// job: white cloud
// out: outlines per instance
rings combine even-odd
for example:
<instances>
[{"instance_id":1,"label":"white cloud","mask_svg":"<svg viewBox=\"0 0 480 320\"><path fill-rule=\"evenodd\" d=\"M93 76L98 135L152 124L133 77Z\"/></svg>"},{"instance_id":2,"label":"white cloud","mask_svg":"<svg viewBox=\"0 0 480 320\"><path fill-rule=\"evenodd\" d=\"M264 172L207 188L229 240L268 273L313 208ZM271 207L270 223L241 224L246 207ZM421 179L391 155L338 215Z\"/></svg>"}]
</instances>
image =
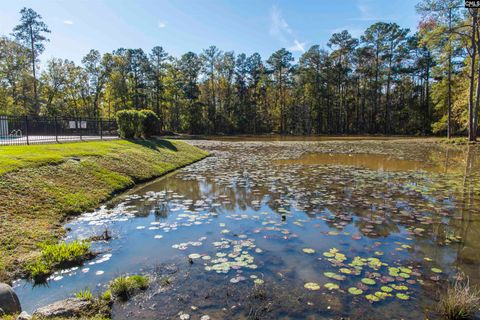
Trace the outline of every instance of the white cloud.
<instances>
[{"instance_id":1,"label":"white cloud","mask_svg":"<svg viewBox=\"0 0 480 320\"><path fill-rule=\"evenodd\" d=\"M158 24L158 28L165 28L167 26L167 22L165 21L159 21Z\"/></svg>"},{"instance_id":2,"label":"white cloud","mask_svg":"<svg viewBox=\"0 0 480 320\"><path fill-rule=\"evenodd\" d=\"M72 20L64 20L63 23L67 25L73 25L74 24Z\"/></svg>"},{"instance_id":3,"label":"white cloud","mask_svg":"<svg viewBox=\"0 0 480 320\"><path fill-rule=\"evenodd\" d=\"M295 52L305 52L305 46L307 42L301 42L295 37L295 33L286 20L282 15L281 11L274 5L271 10L270 17L271 22L270 25L270 35L278 39L285 46L289 45L288 50Z\"/></svg>"},{"instance_id":4,"label":"white cloud","mask_svg":"<svg viewBox=\"0 0 480 320\"><path fill-rule=\"evenodd\" d=\"M275 37L284 42L286 42L288 36L293 34L292 30L285 19L283 17L279 9L275 6L273 6L271 12L271 17L270 34Z\"/></svg>"},{"instance_id":5,"label":"white cloud","mask_svg":"<svg viewBox=\"0 0 480 320\"><path fill-rule=\"evenodd\" d=\"M305 51L305 47L307 43L308 42L299 42L299 41L295 39L294 41L294 45L290 46L288 49L289 51L296 52L300 52L304 53Z\"/></svg>"}]
</instances>

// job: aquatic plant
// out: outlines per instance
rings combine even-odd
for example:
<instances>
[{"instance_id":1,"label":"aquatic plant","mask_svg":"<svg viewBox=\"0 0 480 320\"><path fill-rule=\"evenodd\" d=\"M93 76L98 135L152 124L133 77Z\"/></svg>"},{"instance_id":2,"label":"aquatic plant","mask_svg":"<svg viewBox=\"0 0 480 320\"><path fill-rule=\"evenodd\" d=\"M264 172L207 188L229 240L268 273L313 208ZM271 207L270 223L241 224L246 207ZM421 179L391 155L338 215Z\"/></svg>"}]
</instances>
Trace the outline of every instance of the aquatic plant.
<instances>
[{"instance_id":1,"label":"aquatic plant","mask_svg":"<svg viewBox=\"0 0 480 320\"><path fill-rule=\"evenodd\" d=\"M84 300L94 300L94 297L90 289L91 288L86 288L83 290L78 291L75 295L76 298Z\"/></svg>"},{"instance_id":2,"label":"aquatic plant","mask_svg":"<svg viewBox=\"0 0 480 320\"><path fill-rule=\"evenodd\" d=\"M359 289L355 287L350 287L348 290L349 293L353 295L359 295L363 293L363 290Z\"/></svg>"},{"instance_id":3,"label":"aquatic plant","mask_svg":"<svg viewBox=\"0 0 480 320\"><path fill-rule=\"evenodd\" d=\"M320 289L320 285L316 283L313 282L309 282L304 284L304 287L309 290L316 291Z\"/></svg>"},{"instance_id":4,"label":"aquatic plant","mask_svg":"<svg viewBox=\"0 0 480 320\"><path fill-rule=\"evenodd\" d=\"M469 280L456 280L454 284L449 286L445 294L441 296L438 306L440 312L444 315L446 319L452 320L463 319L471 319L477 311L480 305L480 292L478 289L470 287Z\"/></svg>"},{"instance_id":5,"label":"aquatic plant","mask_svg":"<svg viewBox=\"0 0 480 320\"><path fill-rule=\"evenodd\" d=\"M112 294L110 289L106 290L101 296L101 300L102 299L108 302L112 300Z\"/></svg>"},{"instance_id":6,"label":"aquatic plant","mask_svg":"<svg viewBox=\"0 0 480 320\"><path fill-rule=\"evenodd\" d=\"M161 278L160 281L161 286L167 286L171 285L173 280L172 279L172 278L168 276L165 276Z\"/></svg>"},{"instance_id":7,"label":"aquatic plant","mask_svg":"<svg viewBox=\"0 0 480 320\"><path fill-rule=\"evenodd\" d=\"M148 277L139 275L135 275L131 276L121 276L115 279L110 283L109 287L113 296L125 301L129 299L138 289L143 290L147 289L150 281Z\"/></svg>"},{"instance_id":8,"label":"aquatic plant","mask_svg":"<svg viewBox=\"0 0 480 320\"><path fill-rule=\"evenodd\" d=\"M27 270L35 282L42 282L46 280L48 276L52 274L55 269L81 264L83 260L84 260L92 255L90 249L90 243L86 241L76 241L78 240L69 243L63 242L56 244L43 243L39 244L41 251L41 255L34 262L27 266Z\"/></svg>"}]
</instances>

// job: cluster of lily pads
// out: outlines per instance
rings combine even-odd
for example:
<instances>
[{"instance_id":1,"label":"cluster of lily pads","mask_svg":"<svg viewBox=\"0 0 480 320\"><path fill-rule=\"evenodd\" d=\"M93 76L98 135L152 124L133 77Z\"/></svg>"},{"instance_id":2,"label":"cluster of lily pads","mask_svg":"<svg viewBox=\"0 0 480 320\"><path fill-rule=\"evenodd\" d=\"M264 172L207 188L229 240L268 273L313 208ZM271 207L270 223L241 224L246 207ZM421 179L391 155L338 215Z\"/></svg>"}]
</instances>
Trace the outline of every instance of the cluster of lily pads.
<instances>
[{"instance_id":1,"label":"cluster of lily pads","mask_svg":"<svg viewBox=\"0 0 480 320\"><path fill-rule=\"evenodd\" d=\"M330 271L322 273L327 278L341 282L348 280L349 285L345 286L347 293L355 296L363 294L367 300L373 303L385 300L391 297L395 297L401 300L410 300L410 289L408 285L423 284L419 270L409 266L393 266L381 260L377 257L365 257L356 256L350 259L336 248L332 248L322 254L329 261L332 267L337 268L337 272ZM308 282L304 284L305 289L316 291L321 289L320 284L313 282ZM329 282L323 285L326 290L341 290L340 284ZM314 254L316 250L309 248L304 248L302 251L307 254ZM442 273L442 270L438 268L430 268L433 273ZM376 252L377 255L383 255L383 252Z\"/></svg>"}]
</instances>

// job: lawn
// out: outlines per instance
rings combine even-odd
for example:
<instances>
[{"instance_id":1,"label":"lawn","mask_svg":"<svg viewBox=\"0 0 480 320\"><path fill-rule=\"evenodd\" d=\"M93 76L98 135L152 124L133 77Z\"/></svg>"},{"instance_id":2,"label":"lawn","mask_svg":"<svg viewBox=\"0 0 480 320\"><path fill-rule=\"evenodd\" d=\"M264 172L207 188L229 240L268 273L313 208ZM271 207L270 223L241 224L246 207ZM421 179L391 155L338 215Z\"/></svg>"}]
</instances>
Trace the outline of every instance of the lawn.
<instances>
[{"instance_id":1,"label":"lawn","mask_svg":"<svg viewBox=\"0 0 480 320\"><path fill-rule=\"evenodd\" d=\"M205 157L207 153L184 142L167 140L133 142L124 140L25 146L16 146L0 147L0 281L9 281L23 272L27 264L35 259L39 253L38 244L45 241L56 241L63 234L62 223L70 216L95 207L115 194L137 183L160 176Z\"/></svg>"}]
</instances>

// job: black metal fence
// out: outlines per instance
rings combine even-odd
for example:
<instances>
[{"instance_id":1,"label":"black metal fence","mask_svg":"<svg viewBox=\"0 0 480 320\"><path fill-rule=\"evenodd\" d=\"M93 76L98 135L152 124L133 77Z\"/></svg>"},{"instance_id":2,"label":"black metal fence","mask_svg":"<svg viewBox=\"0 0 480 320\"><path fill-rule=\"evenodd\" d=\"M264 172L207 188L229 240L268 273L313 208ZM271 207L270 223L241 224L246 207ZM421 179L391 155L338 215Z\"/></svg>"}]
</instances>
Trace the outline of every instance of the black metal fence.
<instances>
[{"instance_id":1,"label":"black metal fence","mask_svg":"<svg viewBox=\"0 0 480 320\"><path fill-rule=\"evenodd\" d=\"M55 117L14 116L0 116L0 145L24 145L46 143L55 143L90 140L102 140L118 138L117 125L115 120L96 118L77 118Z\"/></svg>"}]
</instances>

